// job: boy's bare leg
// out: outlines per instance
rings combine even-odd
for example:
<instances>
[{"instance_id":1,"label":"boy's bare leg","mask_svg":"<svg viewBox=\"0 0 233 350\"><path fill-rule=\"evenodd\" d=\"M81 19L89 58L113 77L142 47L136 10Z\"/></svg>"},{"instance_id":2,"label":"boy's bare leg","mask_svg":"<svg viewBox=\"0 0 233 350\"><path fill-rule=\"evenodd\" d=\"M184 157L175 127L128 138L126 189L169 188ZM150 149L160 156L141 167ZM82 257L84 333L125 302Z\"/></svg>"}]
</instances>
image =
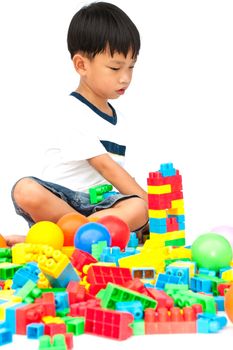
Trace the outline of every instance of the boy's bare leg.
<instances>
[{"instance_id":1,"label":"boy's bare leg","mask_svg":"<svg viewBox=\"0 0 233 350\"><path fill-rule=\"evenodd\" d=\"M58 197L37 182L29 178L23 178L15 186L13 196L18 206L31 216L32 219L36 222L44 220L52 221L56 223L62 216L70 212L76 212L75 209L70 206L63 200ZM133 231L144 225L148 219L148 210L145 201L136 197L135 198L131 198L120 201L112 208L101 210L89 216L92 217L102 217L108 215L115 215L119 217L127 223L131 231Z\"/></svg>"}]
</instances>

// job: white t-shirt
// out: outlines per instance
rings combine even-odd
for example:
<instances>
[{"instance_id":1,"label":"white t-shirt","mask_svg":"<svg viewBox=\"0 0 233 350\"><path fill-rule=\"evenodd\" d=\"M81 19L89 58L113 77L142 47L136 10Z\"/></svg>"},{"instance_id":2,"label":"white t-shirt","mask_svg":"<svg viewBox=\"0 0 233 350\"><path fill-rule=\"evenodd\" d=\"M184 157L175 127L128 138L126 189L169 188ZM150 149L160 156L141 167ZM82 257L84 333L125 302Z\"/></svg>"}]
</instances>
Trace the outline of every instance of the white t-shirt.
<instances>
[{"instance_id":1,"label":"white t-shirt","mask_svg":"<svg viewBox=\"0 0 233 350\"><path fill-rule=\"evenodd\" d=\"M49 139L49 144L46 150L42 175L43 180L53 182L69 188L73 190L87 192L90 187L103 184L108 182L88 163L87 159L103 154L107 153L122 166L124 166L124 157L126 148L125 123L123 116L115 111L111 105L113 112L113 116L109 116L99 110L78 93L74 92L71 95L67 96L59 112L55 117Z\"/></svg>"}]
</instances>

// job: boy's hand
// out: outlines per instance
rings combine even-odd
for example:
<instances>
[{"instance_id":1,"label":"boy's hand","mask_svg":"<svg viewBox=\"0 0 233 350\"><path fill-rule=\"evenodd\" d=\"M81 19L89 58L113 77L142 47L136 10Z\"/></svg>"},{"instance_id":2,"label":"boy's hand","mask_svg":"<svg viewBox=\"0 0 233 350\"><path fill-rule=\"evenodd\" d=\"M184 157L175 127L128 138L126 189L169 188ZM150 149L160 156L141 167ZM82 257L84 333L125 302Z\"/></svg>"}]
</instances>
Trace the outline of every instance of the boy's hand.
<instances>
[{"instance_id":1,"label":"boy's hand","mask_svg":"<svg viewBox=\"0 0 233 350\"><path fill-rule=\"evenodd\" d=\"M18 243L24 243L25 241L25 236L19 235L8 235L10 236L5 236L4 238L8 247L12 247L14 245Z\"/></svg>"}]
</instances>

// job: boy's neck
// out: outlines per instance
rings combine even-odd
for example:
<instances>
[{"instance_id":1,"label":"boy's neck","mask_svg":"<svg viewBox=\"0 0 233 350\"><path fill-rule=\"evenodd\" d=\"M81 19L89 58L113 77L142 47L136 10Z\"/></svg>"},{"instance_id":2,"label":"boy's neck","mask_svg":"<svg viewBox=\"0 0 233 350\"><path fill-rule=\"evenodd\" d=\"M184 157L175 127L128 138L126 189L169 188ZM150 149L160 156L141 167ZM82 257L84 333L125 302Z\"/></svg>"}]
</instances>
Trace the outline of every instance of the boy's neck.
<instances>
[{"instance_id":1,"label":"boy's neck","mask_svg":"<svg viewBox=\"0 0 233 350\"><path fill-rule=\"evenodd\" d=\"M75 91L84 97L97 108L104 113L105 113L110 116L113 116L113 112L108 103L108 100L103 99L93 94L92 92L82 88L82 86L79 86Z\"/></svg>"}]
</instances>

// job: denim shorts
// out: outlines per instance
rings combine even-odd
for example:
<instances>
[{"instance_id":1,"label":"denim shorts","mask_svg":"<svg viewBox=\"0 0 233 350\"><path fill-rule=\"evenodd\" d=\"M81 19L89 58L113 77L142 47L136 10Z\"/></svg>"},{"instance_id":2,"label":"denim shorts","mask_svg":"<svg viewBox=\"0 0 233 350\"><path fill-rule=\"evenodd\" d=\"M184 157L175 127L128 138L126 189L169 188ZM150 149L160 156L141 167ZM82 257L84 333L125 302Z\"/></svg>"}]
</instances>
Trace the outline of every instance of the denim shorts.
<instances>
[{"instance_id":1,"label":"denim shorts","mask_svg":"<svg viewBox=\"0 0 233 350\"><path fill-rule=\"evenodd\" d=\"M70 190L70 189L55 183L45 181L33 176L28 177L41 185L47 189L55 195L63 200L78 212L87 217L88 216L96 212L101 210L110 208L114 206L118 202L122 200L131 198L139 196L136 195L124 195L119 193L111 195L104 199L100 202L96 204L90 204L90 198L89 193L82 192ZM12 194L12 199L15 209L16 213L24 218L28 222L29 228L35 223L29 214L28 214L19 207L15 201ZM13 186L12 193L14 189Z\"/></svg>"}]
</instances>

